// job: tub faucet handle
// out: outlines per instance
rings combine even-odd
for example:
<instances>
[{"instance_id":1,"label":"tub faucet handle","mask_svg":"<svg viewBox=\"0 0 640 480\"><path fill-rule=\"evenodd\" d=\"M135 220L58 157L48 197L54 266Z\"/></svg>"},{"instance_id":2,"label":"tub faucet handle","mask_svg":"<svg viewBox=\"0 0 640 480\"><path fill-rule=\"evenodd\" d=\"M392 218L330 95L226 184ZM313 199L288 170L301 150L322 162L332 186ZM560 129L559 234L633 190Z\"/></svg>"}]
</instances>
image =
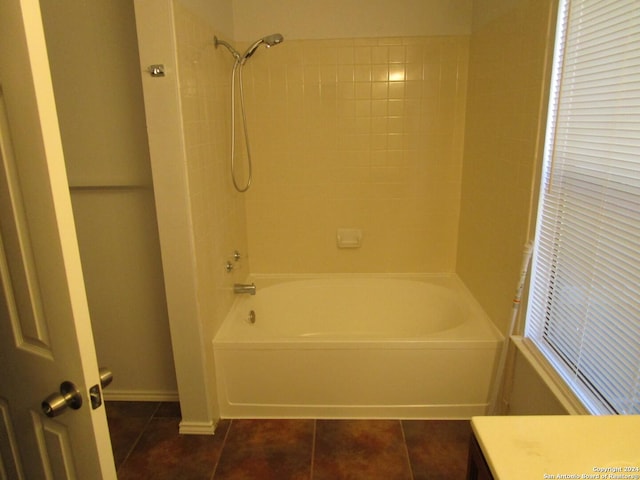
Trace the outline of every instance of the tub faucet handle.
<instances>
[{"instance_id":1,"label":"tub faucet handle","mask_svg":"<svg viewBox=\"0 0 640 480\"><path fill-rule=\"evenodd\" d=\"M252 284L234 284L234 293L239 294L246 294L255 295L256 293L256 287L254 283L250 283Z\"/></svg>"}]
</instances>

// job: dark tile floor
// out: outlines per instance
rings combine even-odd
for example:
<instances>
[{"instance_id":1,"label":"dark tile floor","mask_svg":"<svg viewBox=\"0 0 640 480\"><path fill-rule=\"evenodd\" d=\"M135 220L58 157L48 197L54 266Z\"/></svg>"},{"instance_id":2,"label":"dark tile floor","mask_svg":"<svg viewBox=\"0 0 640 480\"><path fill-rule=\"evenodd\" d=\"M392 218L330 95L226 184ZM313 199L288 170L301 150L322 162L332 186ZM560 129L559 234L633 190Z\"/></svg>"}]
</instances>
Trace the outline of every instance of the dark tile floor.
<instances>
[{"instance_id":1,"label":"dark tile floor","mask_svg":"<svg viewBox=\"0 0 640 480\"><path fill-rule=\"evenodd\" d=\"M178 403L128 402L107 402L106 406L116 465L119 479L189 480L246 479L270 480L301 479L314 480L365 479L404 480L465 479L470 427L469 421L431 420L316 420L311 419L289 420L222 420L213 436L178 434L180 412Z\"/></svg>"}]
</instances>

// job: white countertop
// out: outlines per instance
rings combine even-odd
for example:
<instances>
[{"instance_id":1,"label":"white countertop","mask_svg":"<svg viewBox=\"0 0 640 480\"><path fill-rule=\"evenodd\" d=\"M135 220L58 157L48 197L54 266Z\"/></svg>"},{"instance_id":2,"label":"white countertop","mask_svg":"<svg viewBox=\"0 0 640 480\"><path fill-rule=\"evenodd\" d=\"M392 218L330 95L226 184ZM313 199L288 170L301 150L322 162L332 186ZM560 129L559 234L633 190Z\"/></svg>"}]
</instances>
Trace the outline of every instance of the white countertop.
<instances>
[{"instance_id":1,"label":"white countertop","mask_svg":"<svg viewBox=\"0 0 640 480\"><path fill-rule=\"evenodd\" d=\"M640 415L628 416L575 416L529 416L473 417L471 422L474 433L495 480L590 478L607 479L640 479Z\"/></svg>"}]
</instances>

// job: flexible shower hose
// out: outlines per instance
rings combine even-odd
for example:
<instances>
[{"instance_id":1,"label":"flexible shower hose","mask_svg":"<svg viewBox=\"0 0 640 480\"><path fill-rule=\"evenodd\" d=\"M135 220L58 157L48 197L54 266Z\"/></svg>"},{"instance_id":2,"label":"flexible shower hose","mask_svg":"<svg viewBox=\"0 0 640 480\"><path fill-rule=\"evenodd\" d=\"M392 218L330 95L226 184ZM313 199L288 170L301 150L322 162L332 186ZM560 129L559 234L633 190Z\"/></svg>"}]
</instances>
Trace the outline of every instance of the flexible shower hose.
<instances>
[{"instance_id":1,"label":"flexible shower hose","mask_svg":"<svg viewBox=\"0 0 640 480\"><path fill-rule=\"evenodd\" d=\"M252 181L252 164L249 137L246 118L244 97L243 78L242 73L244 62L236 59L232 70L231 101L231 175L233 184L236 190L242 193L248 190ZM247 155L248 173L247 182L243 187L239 186L235 173L235 106L236 72L238 72L238 79L240 95L240 103L243 128Z\"/></svg>"}]
</instances>

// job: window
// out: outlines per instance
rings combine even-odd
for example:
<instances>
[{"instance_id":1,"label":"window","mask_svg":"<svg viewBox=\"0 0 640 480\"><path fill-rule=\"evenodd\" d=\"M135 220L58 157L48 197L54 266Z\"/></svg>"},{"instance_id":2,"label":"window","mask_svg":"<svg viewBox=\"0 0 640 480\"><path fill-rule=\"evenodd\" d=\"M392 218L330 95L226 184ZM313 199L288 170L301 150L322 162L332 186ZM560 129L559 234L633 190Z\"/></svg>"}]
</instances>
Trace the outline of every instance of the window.
<instances>
[{"instance_id":1,"label":"window","mask_svg":"<svg viewBox=\"0 0 640 480\"><path fill-rule=\"evenodd\" d=\"M535 343L593 414L640 414L640 9L637 0L562 0L559 13L557 42L555 55L530 295L525 335Z\"/></svg>"}]
</instances>

